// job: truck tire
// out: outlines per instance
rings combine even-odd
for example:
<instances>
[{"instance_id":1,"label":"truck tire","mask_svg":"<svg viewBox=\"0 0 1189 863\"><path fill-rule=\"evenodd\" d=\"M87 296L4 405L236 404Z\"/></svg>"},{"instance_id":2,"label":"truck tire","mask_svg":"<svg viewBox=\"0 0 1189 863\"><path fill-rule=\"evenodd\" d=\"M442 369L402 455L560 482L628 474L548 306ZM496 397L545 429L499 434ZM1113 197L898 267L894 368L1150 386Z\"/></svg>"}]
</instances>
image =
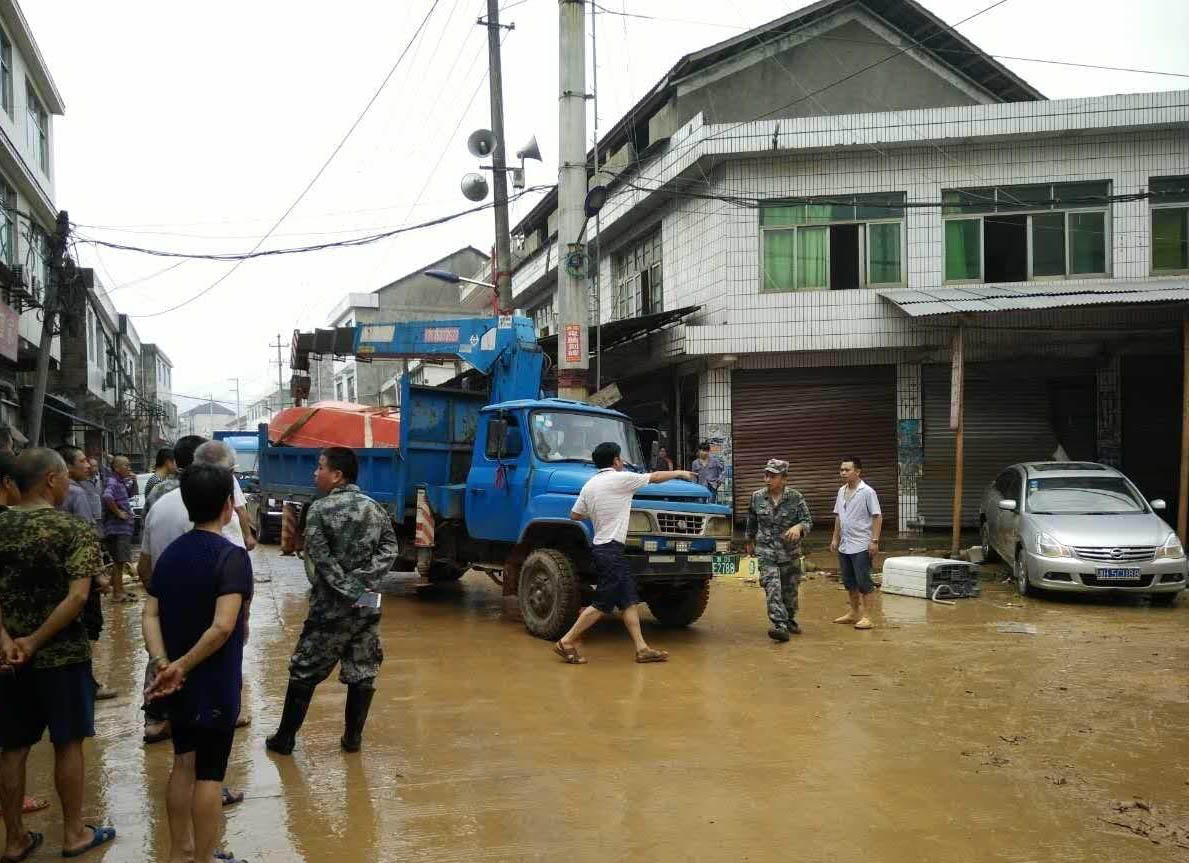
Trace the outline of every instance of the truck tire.
<instances>
[{"instance_id":1,"label":"truck tire","mask_svg":"<svg viewBox=\"0 0 1189 863\"><path fill-rule=\"evenodd\" d=\"M665 626L674 627L685 627L697 621L705 611L709 600L710 584L708 579L693 587L678 591L671 591L648 600L649 609L658 622Z\"/></svg>"},{"instance_id":2,"label":"truck tire","mask_svg":"<svg viewBox=\"0 0 1189 863\"><path fill-rule=\"evenodd\" d=\"M263 507L257 508L257 517L256 532L258 542L262 544L274 544L279 542L279 537L274 537L273 533L268 530Z\"/></svg>"},{"instance_id":3,"label":"truck tire","mask_svg":"<svg viewBox=\"0 0 1189 863\"><path fill-rule=\"evenodd\" d=\"M529 554L522 567L518 587L519 605L526 629L533 635L543 639L556 640L564 634L576 619L580 606L580 583L572 561L562 552L551 549L538 549Z\"/></svg>"}]
</instances>

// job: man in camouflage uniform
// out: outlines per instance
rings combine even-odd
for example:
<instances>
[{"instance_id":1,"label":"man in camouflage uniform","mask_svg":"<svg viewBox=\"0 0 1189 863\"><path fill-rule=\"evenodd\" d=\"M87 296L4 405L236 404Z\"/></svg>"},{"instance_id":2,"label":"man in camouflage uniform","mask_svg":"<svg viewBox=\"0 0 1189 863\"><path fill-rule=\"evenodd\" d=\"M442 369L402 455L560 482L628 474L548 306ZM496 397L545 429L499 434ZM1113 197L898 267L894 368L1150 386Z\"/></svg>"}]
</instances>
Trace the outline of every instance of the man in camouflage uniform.
<instances>
[{"instance_id":1,"label":"man in camouflage uniform","mask_svg":"<svg viewBox=\"0 0 1189 863\"><path fill-rule=\"evenodd\" d=\"M355 483L359 467L353 450L341 447L323 449L314 477L315 485L323 496L309 505L304 534L304 554L311 586L308 615L290 663L290 677L280 728L266 740L267 749L286 756L292 752L315 687L329 676L337 662L340 666L340 680L348 686L342 749L353 753L360 748L363 729L374 692L374 681L383 658L379 632L380 615L377 588L397 557L398 549L390 515L378 504L363 494Z\"/></svg>"},{"instance_id":2,"label":"man in camouflage uniform","mask_svg":"<svg viewBox=\"0 0 1189 863\"><path fill-rule=\"evenodd\" d=\"M761 585L766 593L767 611L771 624L768 634L774 641L787 642L790 634L800 634L801 630L795 619L798 608L798 589L801 576L800 543L813 526L806 501L799 491L786 487L788 462L771 458L765 468L765 487L754 492L750 500L747 521L748 550L758 557Z\"/></svg>"},{"instance_id":3,"label":"man in camouflage uniform","mask_svg":"<svg viewBox=\"0 0 1189 863\"><path fill-rule=\"evenodd\" d=\"M91 645L82 615L93 583L102 575L102 556L93 526L55 508L65 502L70 481L64 460L54 450L34 448L25 450L15 462L21 502L0 514L0 801L6 829L3 859L24 859L44 841L43 834L25 830L22 813L28 754L48 729L54 750L56 784L63 811L63 856L71 856L114 839L115 829L83 824L84 770L83 739L94 736L94 686L91 670Z\"/></svg>"}]
</instances>

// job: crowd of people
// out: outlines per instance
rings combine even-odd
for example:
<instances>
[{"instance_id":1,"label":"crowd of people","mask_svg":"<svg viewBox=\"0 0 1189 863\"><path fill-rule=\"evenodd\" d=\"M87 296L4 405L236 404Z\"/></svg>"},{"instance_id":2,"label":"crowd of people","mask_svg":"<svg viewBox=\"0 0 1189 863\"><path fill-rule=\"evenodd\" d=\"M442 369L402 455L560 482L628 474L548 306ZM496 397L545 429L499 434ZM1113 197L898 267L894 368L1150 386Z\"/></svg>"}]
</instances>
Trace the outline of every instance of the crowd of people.
<instances>
[{"instance_id":1,"label":"crowd of people","mask_svg":"<svg viewBox=\"0 0 1189 863\"><path fill-rule=\"evenodd\" d=\"M237 480L234 452L224 443L190 435L157 454L156 469L146 482L143 530L135 572L131 568L133 525L131 499L139 493L126 458L89 457L76 447L30 448L15 456L0 433L0 705L0 800L6 831L2 863L25 861L45 842L42 834L25 828L24 815L49 804L26 794L27 756L48 730L53 750L55 787L62 811L62 857L77 857L116 839L115 827L84 823L84 740L94 735L94 701L116 694L93 676L92 647L103 631L102 593L113 603L140 603L133 580L143 586L142 631L147 658L143 692L146 744L172 739L174 757L166 791L171 863L234 858L219 849L223 808L244 798L224 785L235 729L245 724L242 664L255 581L249 552L255 545ZM313 481L321 497L302 509L301 523L287 533L301 547L311 591L308 615L293 653L280 724L265 742L270 753L291 755L315 691L338 664L347 692L341 749L359 752L381 662L379 582L398 557L396 537L389 513L358 489L358 459L351 449L330 446L321 453ZM716 494L725 472L704 444L691 471L662 468L645 474L626 470L618 443L596 445L591 457L598 471L585 483L569 517L590 522L597 587L593 602L552 649L568 664L584 664L581 639L590 626L619 609L640 663L665 662L669 653L648 645L641 631L636 588L624 554L633 494L644 485L678 479L702 483ZM802 631L796 620L802 541L813 525L805 497L787 485L788 463L774 458L765 465L765 485L751 496L747 514L748 551L757 555L773 641L784 642ZM835 622L870 630L871 557L877 552L882 521L877 494L862 480L860 459L842 461L831 550L836 552L851 608Z\"/></svg>"}]
</instances>

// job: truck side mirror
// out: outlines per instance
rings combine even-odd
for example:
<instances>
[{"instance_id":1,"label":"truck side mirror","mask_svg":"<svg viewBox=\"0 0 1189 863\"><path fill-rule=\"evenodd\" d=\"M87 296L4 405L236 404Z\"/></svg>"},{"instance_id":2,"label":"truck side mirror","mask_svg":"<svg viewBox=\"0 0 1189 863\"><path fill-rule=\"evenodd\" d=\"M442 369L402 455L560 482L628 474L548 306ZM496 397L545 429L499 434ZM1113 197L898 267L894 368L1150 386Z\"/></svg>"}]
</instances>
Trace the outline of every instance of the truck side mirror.
<instances>
[{"instance_id":1,"label":"truck side mirror","mask_svg":"<svg viewBox=\"0 0 1189 863\"><path fill-rule=\"evenodd\" d=\"M648 464L642 467L647 469L656 464L659 453L660 443L659 445L659 440L654 440L650 446Z\"/></svg>"}]
</instances>

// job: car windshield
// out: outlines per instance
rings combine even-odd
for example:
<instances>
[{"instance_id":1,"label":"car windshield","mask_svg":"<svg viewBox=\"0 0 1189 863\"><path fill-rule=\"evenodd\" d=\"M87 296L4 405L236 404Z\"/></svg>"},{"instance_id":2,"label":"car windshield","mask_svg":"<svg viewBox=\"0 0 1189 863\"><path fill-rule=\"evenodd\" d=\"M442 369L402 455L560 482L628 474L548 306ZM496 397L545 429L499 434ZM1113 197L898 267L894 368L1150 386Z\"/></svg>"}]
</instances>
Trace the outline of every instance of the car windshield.
<instances>
[{"instance_id":1,"label":"car windshield","mask_svg":"<svg viewBox=\"0 0 1189 863\"><path fill-rule=\"evenodd\" d=\"M545 461L576 461L592 463L592 450L600 443L613 442L621 447L621 456L625 463L643 469L643 459L633 426L625 420L611 416L574 412L552 411L536 411L531 416L531 436L536 456Z\"/></svg>"},{"instance_id":2,"label":"car windshield","mask_svg":"<svg viewBox=\"0 0 1189 863\"><path fill-rule=\"evenodd\" d=\"M1122 477L1102 476L1079 476L1075 477L1045 477L1028 479L1027 508L1031 513L1071 515L1140 513L1146 511L1146 505L1131 485Z\"/></svg>"}]
</instances>

